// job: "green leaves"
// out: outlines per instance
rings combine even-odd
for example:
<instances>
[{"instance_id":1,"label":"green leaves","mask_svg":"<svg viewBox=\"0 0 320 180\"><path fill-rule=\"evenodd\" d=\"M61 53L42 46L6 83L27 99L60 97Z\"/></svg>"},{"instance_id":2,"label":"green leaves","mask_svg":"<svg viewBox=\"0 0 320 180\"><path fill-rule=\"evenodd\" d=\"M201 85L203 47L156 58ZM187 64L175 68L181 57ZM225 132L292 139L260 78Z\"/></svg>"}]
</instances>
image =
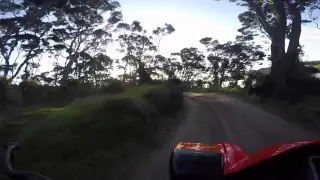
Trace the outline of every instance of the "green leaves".
<instances>
[{"instance_id":1,"label":"green leaves","mask_svg":"<svg viewBox=\"0 0 320 180\"><path fill-rule=\"evenodd\" d=\"M202 52L197 49L198 48L191 47L189 48L184 48L178 53L172 53L172 55L179 56L182 62L181 61L181 65L182 75L184 80L189 81L193 79L198 77L206 69L204 59L205 61L205 57Z\"/></svg>"},{"instance_id":2,"label":"green leaves","mask_svg":"<svg viewBox=\"0 0 320 180\"><path fill-rule=\"evenodd\" d=\"M153 34L156 35L162 35L160 36L168 35L176 31L175 30L175 29L171 24L165 23L165 26L163 27L157 27L154 31L153 29Z\"/></svg>"},{"instance_id":3,"label":"green leaves","mask_svg":"<svg viewBox=\"0 0 320 180\"><path fill-rule=\"evenodd\" d=\"M67 48L65 45L61 44L57 44L53 45L53 47L56 51L60 51Z\"/></svg>"},{"instance_id":4,"label":"green leaves","mask_svg":"<svg viewBox=\"0 0 320 180\"><path fill-rule=\"evenodd\" d=\"M108 21L108 23L113 25L121 21L123 17L122 13L119 11L113 11L111 14L111 15L107 21Z\"/></svg>"}]
</instances>

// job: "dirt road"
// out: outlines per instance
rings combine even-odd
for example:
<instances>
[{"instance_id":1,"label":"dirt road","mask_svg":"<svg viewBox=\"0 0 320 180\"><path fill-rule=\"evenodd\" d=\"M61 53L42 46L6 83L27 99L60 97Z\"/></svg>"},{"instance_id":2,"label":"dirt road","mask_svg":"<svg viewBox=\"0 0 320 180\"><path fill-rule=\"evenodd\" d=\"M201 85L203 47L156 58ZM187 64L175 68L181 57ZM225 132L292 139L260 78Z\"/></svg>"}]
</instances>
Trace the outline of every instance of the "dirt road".
<instances>
[{"instance_id":1,"label":"dirt road","mask_svg":"<svg viewBox=\"0 0 320 180\"><path fill-rule=\"evenodd\" d=\"M188 113L180 125L172 139L163 146L163 148L156 150L150 157L146 157L146 161L138 169L130 180L165 180L169 179L168 174L168 161L170 153L175 144L181 141L208 143L215 143L227 141L240 145L245 150L249 152L254 152L263 147L268 145L287 142L319 138L320 136L311 132L301 129L297 125L288 123L256 106L231 97L219 94L205 95L207 96L191 97L188 94L185 100L189 108Z\"/></svg>"}]
</instances>

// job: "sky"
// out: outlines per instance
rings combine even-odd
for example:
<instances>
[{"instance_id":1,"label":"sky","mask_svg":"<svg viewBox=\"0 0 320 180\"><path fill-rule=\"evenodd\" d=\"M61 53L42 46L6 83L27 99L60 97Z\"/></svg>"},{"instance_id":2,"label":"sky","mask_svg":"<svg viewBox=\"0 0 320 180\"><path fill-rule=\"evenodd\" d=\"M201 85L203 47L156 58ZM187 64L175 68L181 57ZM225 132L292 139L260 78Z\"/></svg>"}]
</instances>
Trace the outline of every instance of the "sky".
<instances>
[{"instance_id":1,"label":"sky","mask_svg":"<svg viewBox=\"0 0 320 180\"><path fill-rule=\"evenodd\" d=\"M234 40L241 25L237 18L240 13L245 11L246 7L238 7L235 3L231 3L227 0L222 0L218 1L212 0L119 0L124 17L124 21L129 23L135 20L140 21L142 26L151 34L152 30L159 26L164 26L165 23L170 23L175 27L176 31L162 40L160 50L162 54L168 56L173 52L177 52L186 47L196 47L204 51L204 47L199 42L200 39L204 37L211 37L220 41L221 43ZM314 24L310 24L302 28L301 42L305 46L306 58L308 60L320 60L319 50L320 44L320 29L316 29ZM113 58L118 58L120 54L116 51L116 47L111 45L112 46L107 47L107 55ZM47 60L42 68L45 70L51 70L52 66L50 65L53 63ZM268 67L270 63L266 61L262 66L255 66L255 68ZM262 45L261 40L257 40L258 43Z\"/></svg>"},{"instance_id":2,"label":"sky","mask_svg":"<svg viewBox=\"0 0 320 180\"><path fill-rule=\"evenodd\" d=\"M227 0L222 0L218 1L212 0L119 0L120 4L121 4L125 22L132 22L134 19L140 21L143 27L151 33L153 29L166 23L170 23L175 27L176 31L172 34L166 37L161 43L161 54L169 55L173 52L177 52L186 47L196 47L204 51L203 46L199 42L200 39L204 37L211 37L218 40L223 43L223 42L235 40L235 36L239 33L237 31L241 26L241 25L237 18L240 13L244 12L247 8L238 6L234 3L231 3ZM320 29L315 28L315 25L310 24L302 28L301 41L305 48L306 56L306 60L320 60L319 50L320 44ZM114 48L109 49L110 54L114 54ZM259 44L263 45L262 40L256 40ZM264 63L264 66L268 66L269 63Z\"/></svg>"}]
</instances>

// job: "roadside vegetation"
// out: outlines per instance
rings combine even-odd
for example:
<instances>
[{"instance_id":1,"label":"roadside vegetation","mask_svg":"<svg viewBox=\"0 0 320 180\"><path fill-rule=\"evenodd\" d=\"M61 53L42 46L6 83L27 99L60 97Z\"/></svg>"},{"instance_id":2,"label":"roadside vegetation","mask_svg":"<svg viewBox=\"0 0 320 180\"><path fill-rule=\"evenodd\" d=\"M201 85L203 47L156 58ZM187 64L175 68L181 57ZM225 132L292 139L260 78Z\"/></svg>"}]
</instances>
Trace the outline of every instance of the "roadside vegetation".
<instances>
[{"instance_id":1,"label":"roadside vegetation","mask_svg":"<svg viewBox=\"0 0 320 180\"><path fill-rule=\"evenodd\" d=\"M156 146L158 126L162 123L162 117L176 114L182 107L183 101L181 88L177 85L167 83L160 85L147 85L126 89L122 92L115 94L102 94L90 96L82 99L77 100L65 106L57 108L43 108L32 111L21 113L19 119L0 126L0 136L1 142L12 141L19 142L24 149L18 155L17 168L39 172L48 176L54 179L89 179L93 177L98 179L109 178L117 172L117 175L125 173L142 157L146 157L146 153Z\"/></svg>"}]
</instances>

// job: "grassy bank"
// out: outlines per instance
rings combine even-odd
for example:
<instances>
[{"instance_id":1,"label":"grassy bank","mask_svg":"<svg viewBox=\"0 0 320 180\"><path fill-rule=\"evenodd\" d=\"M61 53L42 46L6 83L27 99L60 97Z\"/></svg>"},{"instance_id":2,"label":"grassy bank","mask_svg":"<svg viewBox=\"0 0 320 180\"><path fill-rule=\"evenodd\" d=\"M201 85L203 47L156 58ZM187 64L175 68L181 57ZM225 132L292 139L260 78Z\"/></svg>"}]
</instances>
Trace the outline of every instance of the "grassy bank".
<instances>
[{"instance_id":1,"label":"grassy bank","mask_svg":"<svg viewBox=\"0 0 320 180\"><path fill-rule=\"evenodd\" d=\"M141 156L145 149L150 148L154 142L154 135L160 122L160 117L178 111L182 104L182 93L178 87L161 85L159 86L146 86L129 89L122 93L114 95L98 95L75 101L71 104L62 108L41 109L23 114L19 120L2 126L0 130L1 141L17 141L23 146L23 150L19 154L17 160L18 168L38 172L54 179L108 179L113 175L126 170L126 164L135 161L135 157Z\"/></svg>"}]
</instances>

